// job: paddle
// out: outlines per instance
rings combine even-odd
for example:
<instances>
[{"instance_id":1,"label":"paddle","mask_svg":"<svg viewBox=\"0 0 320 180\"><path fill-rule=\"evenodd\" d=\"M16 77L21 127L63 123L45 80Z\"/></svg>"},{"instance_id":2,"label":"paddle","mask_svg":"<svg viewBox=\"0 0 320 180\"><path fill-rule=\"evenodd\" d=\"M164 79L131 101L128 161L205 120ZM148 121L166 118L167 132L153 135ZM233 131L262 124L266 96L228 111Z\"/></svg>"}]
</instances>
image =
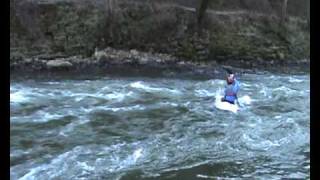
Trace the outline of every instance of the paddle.
<instances>
[{"instance_id":1,"label":"paddle","mask_svg":"<svg viewBox=\"0 0 320 180\"><path fill-rule=\"evenodd\" d=\"M241 105L239 101L237 97L236 101L237 105L242 108L243 107L242 103Z\"/></svg>"}]
</instances>

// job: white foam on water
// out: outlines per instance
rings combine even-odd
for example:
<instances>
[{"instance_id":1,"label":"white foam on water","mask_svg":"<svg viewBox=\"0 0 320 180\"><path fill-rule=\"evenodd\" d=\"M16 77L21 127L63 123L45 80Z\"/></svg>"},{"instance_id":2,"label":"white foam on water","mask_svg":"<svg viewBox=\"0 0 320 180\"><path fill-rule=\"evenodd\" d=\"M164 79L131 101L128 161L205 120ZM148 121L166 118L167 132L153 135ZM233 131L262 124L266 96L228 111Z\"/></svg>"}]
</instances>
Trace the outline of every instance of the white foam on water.
<instances>
[{"instance_id":1,"label":"white foam on water","mask_svg":"<svg viewBox=\"0 0 320 180\"><path fill-rule=\"evenodd\" d=\"M121 107L100 107L93 109L89 110L92 112L97 111L95 110L110 111L116 112L121 111L126 111L139 110L143 110L146 108L140 105L133 105L135 106Z\"/></svg>"},{"instance_id":2,"label":"white foam on water","mask_svg":"<svg viewBox=\"0 0 320 180\"><path fill-rule=\"evenodd\" d=\"M140 149L136 149L133 153L132 157L129 157L129 160L133 160L130 162L133 163L137 162L137 161L141 156L142 158L143 152L143 148L138 148Z\"/></svg>"},{"instance_id":3,"label":"white foam on water","mask_svg":"<svg viewBox=\"0 0 320 180\"><path fill-rule=\"evenodd\" d=\"M77 168L77 171L94 171L94 167L89 166L85 163L78 163L77 159L79 155L84 154L89 154L91 153L90 149L83 147L76 147L69 151L68 151L58 156L52 160L48 163L44 164L42 164L34 168L31 168L29 172L19 179L20 180L28 180L39 179L39 177L43 177L44 173L47 176L46 179L53 179L66 173L68 170ZM74 166L77 165L79 166Z\"/></svg>"},{"instance_id":4,"label":"white foam on water","mask_svg":"<svg viewBox=\"0 0 320 180\"><path fill-rule=\"evenodd\" d=\"M158 104L166 106L170 105L169 106L177 107L179 105L177 103L169 102L165 101L167 102L161 102Z\"/></svg>"},{"instance_id":5,"label":"white foam on water","mask_svg":"<svg viewBox=\"0 0 320 180\"><path fill-rule=\"evenodd\" d=\"M165 172L176 171L186 169L190 169L194 167L200 166L206 164L207 164L211 161L207 160L203 160L205 161L194 163L189 165L185 165L181 167L175 167L166 169L161 172Z\"/></svg>"},{"instance_id":6,"label":"white foam on water","mask_svg":"<svg viewBox=\"0 0 320 180\"><path fill-rule=\"evenodd\" d=\"M10 102L17 103L26 102L30 99L26 97L26 94L20 91L12 93L10 93Z\"/></svg>"},{"instance_id":7,"label":"white foam on water","mask_svg":"<svg viewBox=\"0 0 320 180\"><path fill-rule=\"evenodd\" d=\"M223 80L210 80L210 82L209 80L210 84L215 85L225 85L225 81Z\"/></svg>"},{"instance_id":8,"label":"white foam on water","mask_svg":"<svg viewBox=\"0 0 320 180\"><path fill-rule=\"evenodd\" d=\"M61 82L49 81L50 82L45 82L42 84L54 85L61 84Z\"/></svg>"},{"instance_id":9,"label":"white foam on water","mask_svg":"<svg viewBox=\"0 0 320 180\"><path fill-rule=\"evenodd\" d=\"M244 140L244 142L254 142L254 140L246 134L243 134L242 137Z\"/></svg>"},{"instance_id":10,"label":"white foam on water","mask_svg":"<svg viewBox=\"0 0 320 180\"><path fill-rule=\"evenodd\" d=\"M33 118L32 121L35 122L47 122L51 120L60 118L65 116L66 115L56 114L52 114L44 111L40 111L38 116L40 117L38 118Z\"/></svg>"},{"instance_id":11,"label":"white foam on water","mask_svg":"<svg viewBox=\"0 0 320 180\"><path fill-rule=\"evenodd\" d=\"M267 150L272 147L278 147L282 145L277 141L265 140L262 139L258 136L256 136L253 138L246 134L243 134L241 138L242 138L244 143L245 141L247 145L248 146L252 148L266 151Z\"/></svg>"},{"instance_id":12,"label":"white foam on water","mask_svg":"<svg viewBox=\"0 0 320 180\"><path fill-rule=\"evenodd\" d=\"M254 90L255 86L253 85L248 83L240 82L239 83L240 87L240 91L244 91L242 90L247 91L252 91L253 88Z\"/></svg>"},{"instance_id":13,"label":"white foam on water","mask_svg":"<svg viewBox=\"0 0 320 180\"><path fill-rule=\"evenodd\" d=\"M256 127L258 125L256 124L248 124L249 127Z\"/></svg>"},{"instance_id":14,"label":"white foam on water","mask_svg":"<svg viewBox=\"0 0 320 180\"><path fill-rule=\"evenodd\" d=\"M140 162L144 162L142 160L145 155L146 157L146 153L143 147L140 146L139 143L134 143L128 144L124 143L120 143L105 147L102 147L99 151L98 155L104 158L99 158L95 160L95 166L99 167L100 166L104 166L107 162L108 166L107 165L102 171L115 172L121 171L121 170L130 168L130 167L139 165Z\"/></svg>"},{"instance_id":15,"label":"white foam on water","mask_svg":"<svg viewBox=\"0 0 320 180\"><path fill-rule=\"evenodd\" d=\"M70 114L57 114L48 112L41 110L40 110L33 113L31 115L20 117L10 117L10 121L17 123L35 122L41 123L44 122L48 122L50 121L59 119L65 116L67 116Z\"/></svg>"},{"instance_id":16,"label":"white foam on water","mask_svg":"<svg viewBox=\"0 0 320 180\"><path fill-rule=\"evenodd\" d=\"M81 167L81 169L88 171L93 171L96 169L92 166L90 166L85 162L77 162L77 165Z\"/></svg>"},{"instance_id":17,"label":"white foam on water","mask_svg":"<svg viewBox=\"0 0 320 180\"><path fill-rule=\"evenodd\" d=\"M103 91L108 90L111 88L108 86L106 86L100 89Z\"/></svg>"},{"instance_id":18,"label":"white foam on water","mask_svg":"<svg viewBox=\"0 0 320 180\"><path fill-rule=\"evenodd\" d=\"M225 177L211 176L206 175L198 174L195 176L198 178L208 179L223 180L234 180L237 178L227 178Z\"/></svg>"},{"instance_id":19,"label":"white foam on water","mask_svg":"<svg viewBox=\"0 0 320 180\"><path fill-rule=\"evenodd\" d=\"M83 93L72 93L68 95L67 93L67 95L71 97L104 97L101 95L97 94Z\"/></svg>"},{"instance_id":20,"label":"white foam on water","mask_svg":"<svg viewBox=\"0 0 320 180\"><path fill-rule=\"evenodd\" d=\"M271 79L273 79L278 78L276 76L272 75L268 77Z\"/></svg>"},{"instance_id":21,"label":"white foam on water","mask_svg":"<svg viewBox=\"0 0 320 180\"><path fill-rule=\"evenodd\" d=\"M141 81L137 81L137 82L130 83L130 86L134 88L143 88L141 89L148 88L144 85L143 85Z\"/></svg>"},{"instance_id":22,"label":"white foam on water","mask_svg":"<svg viewBox=\"0 0 320 180\"><path fill-rule=\"evenodd\" d=\"M137 82L130 83L130 86L134 88L141 89L148 91L161 91L159 92L165 91L176 94L178 94L181 92L177 90L174 90L166 88L159 88L151 87L142 83L141 81L137 81Z\"/></svg>"},{"instance_id":23,"label":"white foam on water","mask_svg":"<svg viewBox=\"0 0 320 180\"><path fill-rule=\"evenodd\" d=\"M243 83L242 81L241 86L246 87L252 87L252 85L251 84Z\"/></svg>"},{"instance_id":24,"label":"white foam on water","mask_svg":"<svg viewBox=\"0 0 320 180\"><path fill-rule=\"evenodd\" d=\"M291 89L287 87L283 86L280 87L272 89L272 92L278 91L282 91L286 93L284 94L290 94L298 92L296 91L298 90Z\"/></svg>"},{"instance_id":25,"label":"white foam on water","mask_svg":"<svg viewBox=\"0 0 320 180\"><path fill-rule=\"evenodd\" d=\"M299 83L305 81L300 79L294 78L290 76L289 78L289 82L294 83Z\"/></svg>"},{"instance_id":26,"label":"white foam on water","mask_svg":"<svg viewBox=\"0 0 320 180\"><path fill-rule=\"evenodd\" d=\"M108 99L122 99L126 96L124 94L120 93L110 93L112 94L107 94L104 96Z\"/></svg>"},{"instance_id":27,"label":"white foam on water","mask_svg":"<svg viewBox=\"0 0 320 180\"><path fill-rule=\"evenodd\" d=\"M260 89L262 89L258 92L260 93L264 95L264 96L268 96L270 94L268 92L270 91L263 85L261 85Z\"/></svg>"},{"instance_id":28,"label":"white foam on water","mask_svg":"<svg viewBox=\"0 0 320 180\"><path fill-rule=\"evenodd\" d=\"M191 102L189 101L187 102L186 102L182 104L184 107L189 107L187 106L191 105Z\"/></svg>"},{"instance_id":29,"label":"white foam on water","mask_svg":"<svg viewBox=\"0 0 320 180\"><path fill-rule=\"evenodd\" d=\"M267 94L266 90L262 89L258 92L261 93L265 96L267 96Z\"/></svg>"},{"instance_id":30,"label":"white foam on water","mask_svg":"<svg viewBox=\"0 0 320 180\"><path fill-rule=\"evenodd\" d=\"M42 171L46 169L46 167L44 166L39 166L41 167L32 168L28 173L23 176L24 177L19 178L19 180L34 180L38 178L35 177L37 173Z\"/></svg>"},{"instance_id":31,"label":"white foam on water","mask_svg":"<svg viewBox=\"0 0 320 180\"><path fill-rule=\"evenodd\" d=\"M250 105L253 100L249 97L251 96L245 95L240 97L239 96L238 101L242 104Z\"/></svg>"},{"instance_id":32,"label":"white foam on water","mask_svg":"<svg viewBox=\"0 0 320 180\"><path fill-rule=\"evenodd\" d=\"M10 150L10 159L12 157L24 155L30 154L31 150L25 150L18 149L14 150Z\"/></svg>"},{"instance_id":33,"label":"white foam on water","mask_svg":"<svg viewBox=\"0 0 320 180\"><path fill-rule=\"evenodd\" d=\"M63 153L59 155L47 163L36 165L38 166L31 168L27 168L30 170L24 176L19 179L23 180L38 179L41 177L46 176L46 179L51 179L60 178L66 175L71 171L77 175L87 175L93 173L105 173L105 171L112 172L117 172L131 167L137 165L145 155L145 151L143 147L139 147L139 143L125 144L127 143L121 143L106 147L104 146L93 147L89 146L81 146L75 147L71 150ZM88 156L86 161L81 160L83 155ZM137 146L132 149L129 147ZM125 152L127 151L131 151L133 153ZM98 154L99 158L96 158ZM127 150L129 148L132 150Z\"/></svg>"},{"instance_id":34,"label":"white foam on water","mask_svg":"<svg viewBox=\"0 0 320 180\"><path fill-rule=\"evenodd\" d=\"M101 95L107 98L107 99L114 100L120 100L118 101L124 100L125 97L132 96L133 94L132 90L131 92L130 90L129 92L125 94L125 93L116 92L116 93L107 94L103 95L103 94Z\"/></svg>"},{"instance_id":35,"label":"white foam on water","mask_svg":"<svg viewBox=\"0 0 320 180\"><path fill-rule=\"evenodd\" d=\"M296 173L292 173L288 176L283 177L283 178L294 179L304 179L308 176L304 173L300 172L294 172Z\"/></svg>"},{"instance_id":36,"label":"white foam on water","mask_svg":"<svg viewBox=\"0 0 320 180\"><path fill-rule=\"evenodd\" d=\"M273 118L277 119L281 119L283 117L280 115L278 115Z\"/></svg>"},{"instance_id":37,"label":"white foam on water","mask_svg":"<svg viewBox=\"0 0 320 180\"><path fill-rule=\"evenodd\" d=\"M198 178L211 179L216 179L216 177L212 176L203 175L201 174L197 174L196 178L197 177Z\"/></svg>"},{"instance_id":38,"label":"white foam on water","mask_svg":"<svg viewBox=\"0 0 320 180\"><path fill-rule=\"evenodd\" d=\"M294 119L290 118L286 118L286 122L289 123L295 123Z\"/></svg>"},{"instance_id":39,"label":"white foam on water","mask_svg":"<svg viewBox=\"0 0 320 180\"><path fill-rule=\"evenodd\" d=\"M75 100L77 102L81 101L81 100L85 98L83 97L76 97Z\"/></svg>"},{"instance_id":40,"label":"white foam on water","mask_svg":"<svg viewBox=\"0 0 320 180\"><path fill-rule=\"evenodd\" d=\"M76 102L78 102L84 99L85 98L98 98L108 100L114 100L121 101L125 99L126 97L134 95L132 91L127 92L129 93L118 92L106 93L102 92L94 93L76 93L68 92L70 93L65 93L65 96L72 97L74 97Z\"/></svg>"},{"instance_id":41,"label":"white foam on water","mask_svg":"<svg viewBox=\"0 0 320 180\"><path fill-rule=\"evenodd\" d=\"M195 90L195 95L199 97L208 97L213 96L217 93L213 92L210 92L206 90L202 89L197 90L199 89Z\"/></svg>"},{"instance_id":42,"label":"white foam on water","mask_svg":"<svg viewBox=\"0 0 320 180\"><path fill-rule=\"evenodd\" d=\"M74 129L76 127L89 122L90 120L87 118L80 117L77 121L72 121L74 122L67 124L69 125L64 126L62 130L59 133L59 135L66 136L68 135L66 133L72 132Z\"/></svg>"},{"instance_id":43,"label":"white foam on water","mask_svg":"<svg viewBox=\"0 0 320 180\"><path fill-rule=\"evenodd\" d=\"M273 142L269 140L264 140L266 141L261 141L261 143L259 145L264 147L265 150L267 150L272 146L280 146L280 145L277 141Z\"/></svg>"}]
</instances>

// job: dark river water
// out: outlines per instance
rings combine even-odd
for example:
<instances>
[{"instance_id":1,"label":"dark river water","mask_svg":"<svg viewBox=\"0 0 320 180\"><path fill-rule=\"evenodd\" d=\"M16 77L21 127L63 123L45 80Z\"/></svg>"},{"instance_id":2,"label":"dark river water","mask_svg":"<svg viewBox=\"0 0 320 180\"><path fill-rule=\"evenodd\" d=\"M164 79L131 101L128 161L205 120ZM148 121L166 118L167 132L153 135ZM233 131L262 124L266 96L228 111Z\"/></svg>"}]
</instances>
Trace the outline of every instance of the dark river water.
<instances>
[{"instance_id":1,"label":"dark river water","mask_svg":"<svg viewBox=\"0 0 320 180\"><path fill-rule=\"evenodd\" d=\"M30 180L69 179L189 179L309 179L310 175L310 75L286 75L266 74L262 75L244 74L239 78L241 89L238 95L242 106L238 113L219 110L214 106L215 101L222 93L225 83L222 79L201 80L197 79L175 79L136 77L99 77L83 79L70 78L54 79L23 79L11 80L10 91L10 179Z\"/></svg>"}]
</instances>

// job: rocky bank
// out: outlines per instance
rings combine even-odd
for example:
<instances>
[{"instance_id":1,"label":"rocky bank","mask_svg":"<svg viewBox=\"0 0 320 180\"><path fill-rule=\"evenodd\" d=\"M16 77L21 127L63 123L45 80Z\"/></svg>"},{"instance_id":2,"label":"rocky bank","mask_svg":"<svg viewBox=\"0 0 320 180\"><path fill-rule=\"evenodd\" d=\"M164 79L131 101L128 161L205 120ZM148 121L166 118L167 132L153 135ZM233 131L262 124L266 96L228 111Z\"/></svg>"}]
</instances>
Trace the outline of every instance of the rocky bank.
<instances>
[{"instance_id":1,"label":"rocky bank","mask_svg":"<svg viewBox=\"0 0 320 180\"><path fill-rule=\"evenodd\" d=\"M133 49L129 51L119 50L111 48L107 48L103 50L96 51L92 57L88 58L77 56L66 57L61 55L49 56L45 56L41 55L30 58L23 58L12 60L10 67L12 74L39 73L49 75L58 73L83 75L84 74L98 74L121 75L137 75L173 77L188 78L202 77L217 78L224 78L225 72L225 68L232 69L238 74L247 73L262 73L266 71L277 73L309 73L309 60L283 61L281 63L272 61L268 62L262 60L246 61L242 60L234 61L235 60L219 62L213 61L194 62L187 59L183 59L167 54L141 52Z\"/></svg>"}]
</instances>

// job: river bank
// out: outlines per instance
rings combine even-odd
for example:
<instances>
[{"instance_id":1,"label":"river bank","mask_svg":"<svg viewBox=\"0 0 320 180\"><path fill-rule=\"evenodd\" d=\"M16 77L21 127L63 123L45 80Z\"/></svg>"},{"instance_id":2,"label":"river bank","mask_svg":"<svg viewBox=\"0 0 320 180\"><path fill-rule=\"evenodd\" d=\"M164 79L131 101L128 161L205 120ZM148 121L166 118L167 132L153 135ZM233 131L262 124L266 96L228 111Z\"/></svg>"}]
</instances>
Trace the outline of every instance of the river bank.
<instances>
[{"instance_id":1,"label":"river bank","mask_svg":"<svg viewBox=\"0 0 320 180\"><path fill-rule=\"evenodd\" d=\"M305 4L291 2L288 7L288 17L283 23L279 17L278 5L262 0L258 9L255 3L245 3L238 1L224 1L220 3L214 3L207 10L201 25L197 23L197 1L129 1L125 0L111 1L98 0L90 1L72 1L66 0L52 1L32 0L10 1L10 69L12 73L31 72L78 72L78 74L99 71L110 73L120 71L141 73L150 72L151 75L157 72L167 75L173 72L183 72L187 74L212 76L220 73L222 66L230 66L252 72L264 70L275 72L292 73L309 71L309 60L303 59L310 59L310 35Z\"/></svg>"},{"instance_id":2,"label":"river bank","mask_svg":"<svg viewBox=\"0 0 320 180\"><path fill-rule=\"evenodd\" d=\"M191 61L186 59L182 59L168 54L153 53L143 52L135 50L126 51L122 50L118 50L111 48L107 48L103 50L97 50L92 57L85 58L80 56L73 56L67 57L59 54L51 55L40 55L28 58L18 57L12 58L10 61L10 69L12 75L16 75L30 73L37 73L44 74L48 73L67 74L71 73L75 75L88 74L130 75L164 76L167 77L191 77L195 76L204 77L215 78L223 76L225 71L224 68L229 68L238 73L253 73L266 71L274 73L286 73L290 74L308 73L310 69L310 60L275 60L268 62L261 60L251 60L253 61L234 59L226 60L222 62L218 62L213 60L209 61Z\"/></svg>"}]
</instances>

